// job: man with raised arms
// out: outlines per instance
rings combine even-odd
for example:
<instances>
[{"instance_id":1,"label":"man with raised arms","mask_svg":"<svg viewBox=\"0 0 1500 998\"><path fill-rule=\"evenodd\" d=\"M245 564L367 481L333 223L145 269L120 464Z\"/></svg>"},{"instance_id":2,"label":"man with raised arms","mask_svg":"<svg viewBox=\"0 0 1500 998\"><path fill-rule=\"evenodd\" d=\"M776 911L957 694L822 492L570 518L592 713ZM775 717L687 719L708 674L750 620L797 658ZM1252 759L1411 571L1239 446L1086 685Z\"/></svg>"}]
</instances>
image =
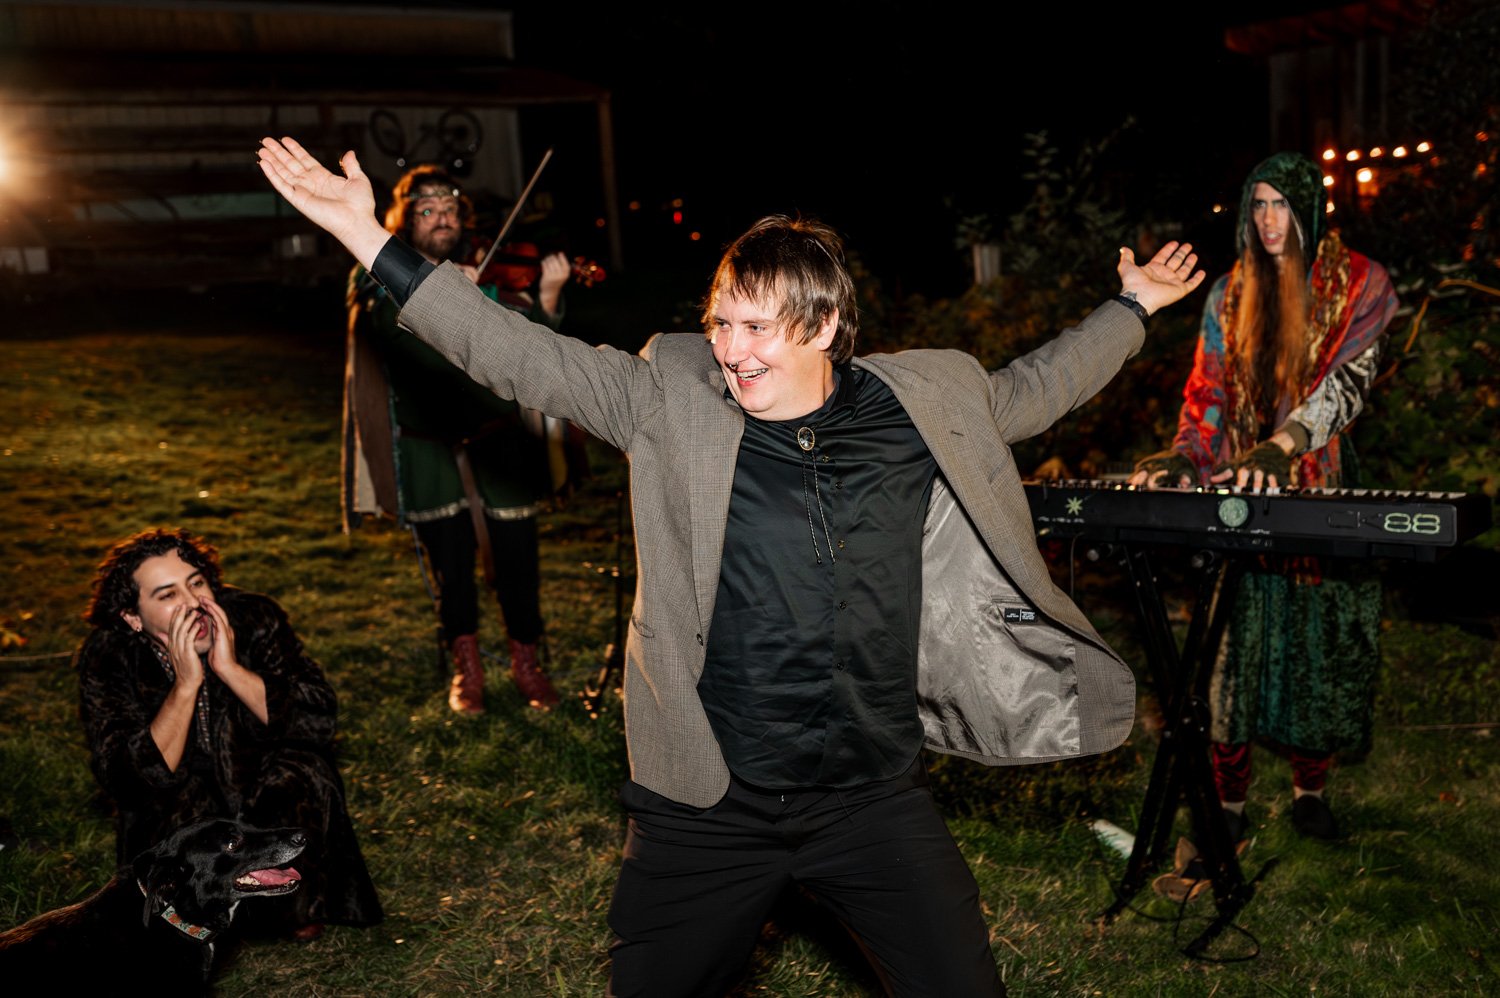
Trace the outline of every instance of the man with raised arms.
<instances>
[{"instance_id":1,"label":"man with raised arms","mask_svg":"<svg viewBox=\"0 0 1500 998\"><path fill-rule=\"evenodd\" d=\"M758 222L724 252L704 312L705 333L655 336L638 355L592 347L533 324L484 298L456 266L432 266L375 222L371 187L351 152L336 177L291 139L265 140L259 153L266 177L293 205L340 240L403 305L399 322L499 395L572 421L629 454L639 579L625 656L625 720L632 776L620 794L631 819L611 912L612 995L722 995L742 972L771 903L791 883L809 890L850 929L891 994L962 995L1003 994L973 878L930 797L922 747L997 765L1052 761L1111 750L1130 733L1135 700L1131 672L1048 576L1008 444L1039 433L1099 391L1142 342L1146 316L1192 291L1203 280L1190 246L1169 243L1144 266L1120 250L1121 292L1053 341L991 373L956 350L853 357L857 323L854 290L838 236L820 224L773 215Z\"/></svg>"}]
</instances>

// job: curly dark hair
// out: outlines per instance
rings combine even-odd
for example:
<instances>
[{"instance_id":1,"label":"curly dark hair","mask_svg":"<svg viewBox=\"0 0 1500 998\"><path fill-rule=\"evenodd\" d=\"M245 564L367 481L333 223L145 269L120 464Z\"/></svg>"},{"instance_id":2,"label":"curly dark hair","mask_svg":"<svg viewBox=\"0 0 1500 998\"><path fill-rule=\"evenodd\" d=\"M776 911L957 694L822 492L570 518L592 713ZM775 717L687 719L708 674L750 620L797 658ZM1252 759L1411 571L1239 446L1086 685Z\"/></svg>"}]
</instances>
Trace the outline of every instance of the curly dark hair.
<instances>
[{"instance_id":1,"label":"curly dark hair","mask_svg":"<svg viewBox=\"0 0 1500 998\"><path fill-rule=\"evenodd\" d=\"M218 552L213 546L182 529L155 528L138 533L114 545L97 568L89 604L83 615L86 621L96 627L130 631L129 625L122 618L123 612L135 612L139 604L139 588L134 578L135 571L149 558L173 552L203 574L216 598L220 596L222 586Z\"/></svg>"}]
</instances>

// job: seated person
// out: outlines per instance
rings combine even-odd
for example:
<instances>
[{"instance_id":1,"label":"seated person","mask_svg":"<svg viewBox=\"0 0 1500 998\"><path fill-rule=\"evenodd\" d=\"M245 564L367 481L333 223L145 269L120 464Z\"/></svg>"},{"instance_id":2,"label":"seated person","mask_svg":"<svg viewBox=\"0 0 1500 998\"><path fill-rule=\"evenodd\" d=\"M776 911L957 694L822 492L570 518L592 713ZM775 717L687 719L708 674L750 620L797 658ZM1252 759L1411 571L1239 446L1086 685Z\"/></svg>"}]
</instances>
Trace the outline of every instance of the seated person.
<instances>
[{"instance_id":1,"label":"seated person","mask_svg":"<svg viewBox=\"0 0 1500 998\"><path fill-rule=\"evenodd\" d=\"M272 598L223 585L216 550L187 532L158 529L140 533L114 546L99 566L85 619L94 627L78 651L82 720L93 771L117 809L117 857L122 863L170 835L178 827L206 817L235 817L262 827L299 827L307 832L310 844L296 865L303 878L301 890L267 903L276 926L303 940L317 938L325 922L362 926L380 922L383 914L347 814L342 783L333 756L337 698L318 666L305 652L280 606Z\"/></svg>"}]
</instances>

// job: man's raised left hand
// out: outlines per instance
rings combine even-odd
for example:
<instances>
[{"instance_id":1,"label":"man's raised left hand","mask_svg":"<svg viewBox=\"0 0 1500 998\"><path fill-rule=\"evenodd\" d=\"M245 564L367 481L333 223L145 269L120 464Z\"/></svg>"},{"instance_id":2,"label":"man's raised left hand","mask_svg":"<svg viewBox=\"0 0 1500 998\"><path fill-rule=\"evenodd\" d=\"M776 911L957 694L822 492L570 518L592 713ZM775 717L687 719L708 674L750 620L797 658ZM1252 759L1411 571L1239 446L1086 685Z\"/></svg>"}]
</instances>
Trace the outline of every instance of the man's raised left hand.
<instances>
[{"instance_id":1,"label":"man's raised left hand","mask_svg":"<svg viewBox=\"0 0 1500 998\"><path fill-rule=\"evenodd\" d=\"M1137 265L1132 249L1121 247L1118 269L1122 285L1121 294L1132 298L1150 314L1179 300L1196 289L1206 276L1203 270L1194 270L1198 259L1189 243L1167 242L1145 265Z\"/></svg>"}]
</instances>

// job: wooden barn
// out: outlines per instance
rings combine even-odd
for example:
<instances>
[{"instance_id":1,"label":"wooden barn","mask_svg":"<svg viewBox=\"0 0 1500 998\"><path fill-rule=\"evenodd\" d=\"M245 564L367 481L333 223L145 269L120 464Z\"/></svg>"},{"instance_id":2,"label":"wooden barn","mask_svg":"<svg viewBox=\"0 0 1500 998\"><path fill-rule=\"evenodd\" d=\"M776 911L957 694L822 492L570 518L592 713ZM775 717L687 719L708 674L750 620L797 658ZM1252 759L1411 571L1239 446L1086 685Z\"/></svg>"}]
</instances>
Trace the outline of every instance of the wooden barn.
<instances>
[{"instance_id":1,"label":"wooden barn","mask_svg":"<svg viewBox=\"0 0 1500 998\"><path fill-rule=\"evenodd\" d=\"M273 194L254 161L262 135L294 135L329 164L345 149L355 149L382 194L406 166L427 161L443 162L471 188L503 201L517 197L545 150L526 145L525 116L564 108L563 125L589 163L590 214L601 218L601 254L620 264L609 93L604 89L516 63L511 13L490 8L238 0L57 1L0 3L0 280L34 295L57 296L74 288L203 287L243 281L316 282L347 272L348 260Z\"/></svg>"}]
</instances>

